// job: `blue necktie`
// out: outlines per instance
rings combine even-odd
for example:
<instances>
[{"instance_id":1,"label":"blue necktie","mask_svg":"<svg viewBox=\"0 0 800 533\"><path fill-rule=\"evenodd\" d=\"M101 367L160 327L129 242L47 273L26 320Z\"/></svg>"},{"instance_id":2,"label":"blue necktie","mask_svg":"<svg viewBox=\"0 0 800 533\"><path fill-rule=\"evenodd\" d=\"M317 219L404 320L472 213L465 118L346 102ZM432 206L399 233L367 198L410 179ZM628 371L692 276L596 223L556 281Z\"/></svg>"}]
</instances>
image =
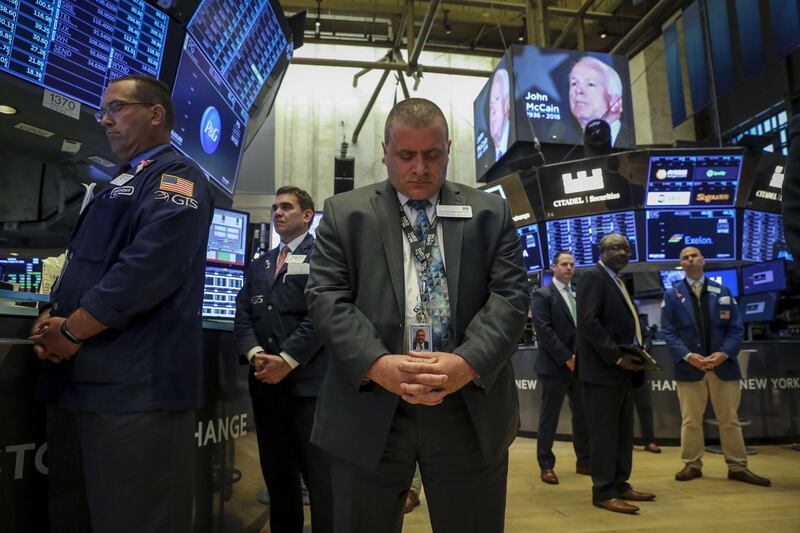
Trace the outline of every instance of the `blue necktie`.
<instances>
[{"instance_id":1,"label":"blue necktie","mask_svg":"<svg viewBox=\"0 0 800 533\"><path fill-rule=\"evenodd\" d=\"M449 342L449 330L451 318L447 280L441 253L437 238L433 242L426 281L424 285L420 282L420 293L424 300L427 296L426 312L432 326L434 351L448 351L452 349ZM426 210L430 205L429 200L408 200L407 205L417 213L416 219L413 225L413 229L420 242L424 244L431 226Z\"/></svg>"}]
</instances>

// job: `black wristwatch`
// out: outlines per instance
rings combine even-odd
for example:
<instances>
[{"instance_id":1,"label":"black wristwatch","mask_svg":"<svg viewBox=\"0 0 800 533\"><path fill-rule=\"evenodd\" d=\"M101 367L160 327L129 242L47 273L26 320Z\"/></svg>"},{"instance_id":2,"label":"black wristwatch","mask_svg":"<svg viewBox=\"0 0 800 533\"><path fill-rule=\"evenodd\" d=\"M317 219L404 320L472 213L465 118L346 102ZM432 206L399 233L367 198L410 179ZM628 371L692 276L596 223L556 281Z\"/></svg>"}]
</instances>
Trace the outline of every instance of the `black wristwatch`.
<instances>
[{"instance_id":1,"label":"black wristwatch","mask_svg":"<svg viewBox=\"0 0 800 533\"><path fill-rule=\"evenodd\" d=\"M60 328L60 331L63 337L64 337L70 342L77 345L81 345L83 341L75 336L67 327L67 320L64 320Z\"/></svg>"}]
</instances>

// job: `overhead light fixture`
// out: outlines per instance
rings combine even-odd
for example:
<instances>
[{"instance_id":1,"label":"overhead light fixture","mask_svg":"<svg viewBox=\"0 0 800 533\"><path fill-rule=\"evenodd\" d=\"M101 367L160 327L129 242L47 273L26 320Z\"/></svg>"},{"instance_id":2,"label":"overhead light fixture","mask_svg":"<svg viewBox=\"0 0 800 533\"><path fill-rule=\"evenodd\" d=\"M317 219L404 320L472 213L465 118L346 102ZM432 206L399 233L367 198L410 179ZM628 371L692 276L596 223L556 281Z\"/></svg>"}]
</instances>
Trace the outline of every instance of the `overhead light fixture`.
<instances>
[{"instance_id":1,"label":"overhead light fixture","mask_svg":"<svg viewBox=\"0 0 800 533\"><path fill-rule=\"evenodd\" d=\"M8 105L2 104L0 104L0 114L4 114L11 115L18 113L17 112L16 108L13 107Z\"/></svg>"},{"instance_id":2,"label":"overhead light fixture","mask_svg":"<svg viewBox=\"0 0 800 533\"><path fill-rule=\"evenodd\" d=\"M603 39L607 38L607 34L605 32L601 32L599 36L600 36L601 39Z\"/></svg>"},{"instance_id":3,"label":"overhead light fixture","mask_svg":"<svg viewBox=\"0 0 800 533\"><path fill-rule=\"evenodd\" d=\"M315 37L318 38L320 37L321 17L321 10L320 8L321 0L317 0L317 9L315 25Z\"/></svg>"},{"instance_id":4,"label":"overhead light fixture","mask_svg":"<svg viewBox=\"0 0 800 533\"><path fill-rule=\"evenodd\" d=\"M452 28L449 22L449 9L445 9L443 10L444 14L443 24L446 35L450 35L452 32Z\"/></svg>"},{"instance_id":5,"label":"overhead light fixture","mask_svg":"<svg viewBox=\"0 0 800 533\"><path fill-rule=\"evenodd\" d=\"M522 16L522 26L520 30L520 32L517 39L519 42L524 42L526 39L527 30L526 23L526 17Z\"/></svg>"},{"instance_id":6,"label":"overhead light fixture","mask_svg":"<svg viewBox=\"0 0 800 533\"><path fill-rule=\"evenodd\" d=\"M9 252L9 255L14 257L18 257L19 255L19 253L17 252Z\"/></svg>"}]
</instances>

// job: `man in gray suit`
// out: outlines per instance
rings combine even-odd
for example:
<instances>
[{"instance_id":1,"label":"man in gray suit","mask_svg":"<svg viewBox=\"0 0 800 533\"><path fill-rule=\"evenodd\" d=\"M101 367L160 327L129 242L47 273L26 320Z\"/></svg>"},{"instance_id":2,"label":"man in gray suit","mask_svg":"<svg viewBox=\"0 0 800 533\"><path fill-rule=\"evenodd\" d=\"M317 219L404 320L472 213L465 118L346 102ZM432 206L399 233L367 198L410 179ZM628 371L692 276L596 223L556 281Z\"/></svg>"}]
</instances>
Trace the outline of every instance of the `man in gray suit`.
<instances>
[{"instance_id":1,"label":"man in gray suit","mask_svg":"<svg viewBox=\"0 0 800 533\"><path fill-rule=\"evenodd\" d=\"M503 530L509 445L515 437L519 422L517 396L510 360L522 332L529 299L518 237L507 205L502 198L445 180L450 144L446 120L440 109L430 101L414 98L398 103L387 117L383 150L389 180L327 199L307 289L312 319L330 354L329 366L318 401L311 441L332 454L335 532L399 532L402 527L402 510L417 461L420 465L434 531L498 532ZM433 350L427 353L407 352L408 330L422 323L431 325Z\"/></svg>"}]
</instances>

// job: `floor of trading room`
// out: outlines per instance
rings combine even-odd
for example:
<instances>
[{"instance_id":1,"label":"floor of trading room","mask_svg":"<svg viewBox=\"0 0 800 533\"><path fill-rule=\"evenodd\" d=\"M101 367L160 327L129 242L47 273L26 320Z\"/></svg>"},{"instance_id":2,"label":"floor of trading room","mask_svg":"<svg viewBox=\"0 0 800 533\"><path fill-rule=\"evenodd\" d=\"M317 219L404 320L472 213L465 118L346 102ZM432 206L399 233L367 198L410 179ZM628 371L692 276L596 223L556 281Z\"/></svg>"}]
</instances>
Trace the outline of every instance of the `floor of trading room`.
<instances>
[{"instance_id":1,"label":"floor of trading room","mask_svg":"<svg viewBox=\"0 0 800 533\"><path fill-rule=\"evenodd\" d=\"M510 450L510 468L505 533L529 533L533 531L707 531L741 531L798 532L800 526L800 454L787 446L757 446L758 454L750 457L750 465L755 473L772 479L773 487L764 488L727 480L723 456L707 454L705 458L704 477L690 482L676 482L673 475L682 467L678 447L663 447L663 453L658 455L635 449L632 482L635 489L657 493L656 502L636 504L642 508L638 516L623 515L594 508L591 504L591 479L574 473L574 456L570 442L556 442L554 448L557 459L556 472L561 482L556 486L546 485L539 480L539 472L535 457L536 439L517 438ZM422 504L405 517L403 533L431 533L423 487ZM264 525L260 533L269 533L269 525Z\"/></svg>"}]
</instances>

